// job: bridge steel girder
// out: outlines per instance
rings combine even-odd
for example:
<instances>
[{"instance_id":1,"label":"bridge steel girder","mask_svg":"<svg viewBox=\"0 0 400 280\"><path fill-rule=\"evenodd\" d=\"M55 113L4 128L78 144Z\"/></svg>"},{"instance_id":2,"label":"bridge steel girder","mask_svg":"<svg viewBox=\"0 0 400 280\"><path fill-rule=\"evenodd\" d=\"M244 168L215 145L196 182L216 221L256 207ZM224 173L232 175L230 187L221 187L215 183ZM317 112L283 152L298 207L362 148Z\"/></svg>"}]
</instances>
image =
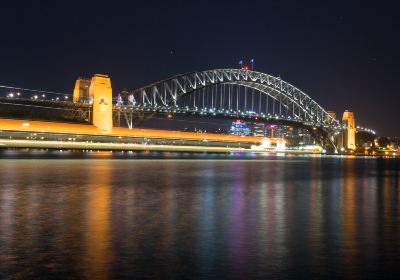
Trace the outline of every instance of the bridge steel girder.
<instances>
[{"instance_id":1,"label":"bridge steel girder","mask_svg":"<svg viewBox=\"0 0 400 280\"><path fill-rule=\"evenodd\" d=\"M292 114L301 121L307 123L312 123L312 125L337 127L339 122L335 119L321 106L303 91L278 77L263 73L249 70L239 69L216 69L187 73L174 76L170 78L147 85L133 91L133 96L136 106L143 107L149 106L158 108L177 107L177 102L180 98L197 90L214 85L221 84L232 84L255 89L260 92L265 94L279 102L286 108L291 110Z\"/></svg>"}]
</instances>

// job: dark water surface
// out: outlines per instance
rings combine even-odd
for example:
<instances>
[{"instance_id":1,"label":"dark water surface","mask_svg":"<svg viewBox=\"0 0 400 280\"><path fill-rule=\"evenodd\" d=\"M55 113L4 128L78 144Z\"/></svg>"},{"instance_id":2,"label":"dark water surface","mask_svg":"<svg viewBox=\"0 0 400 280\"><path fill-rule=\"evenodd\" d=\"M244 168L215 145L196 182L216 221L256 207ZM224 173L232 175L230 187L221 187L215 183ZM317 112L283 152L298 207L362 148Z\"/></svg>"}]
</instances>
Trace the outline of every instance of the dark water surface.
<instances>
[{"instance_id":1,"label":"dark water surface","mask_svg":"<svg viewBox=\"0 0 400 280\"><path fill-rule=\"evenodd\" d=\"M288 157L245 155L142 154L138 155L99 153L88 156L72 154L40 153L22 154L2 151L0 162L0 279L108 279L112 278L203 279L339 279L400 279L400 159Z\"/></svg>"}]
</instances>

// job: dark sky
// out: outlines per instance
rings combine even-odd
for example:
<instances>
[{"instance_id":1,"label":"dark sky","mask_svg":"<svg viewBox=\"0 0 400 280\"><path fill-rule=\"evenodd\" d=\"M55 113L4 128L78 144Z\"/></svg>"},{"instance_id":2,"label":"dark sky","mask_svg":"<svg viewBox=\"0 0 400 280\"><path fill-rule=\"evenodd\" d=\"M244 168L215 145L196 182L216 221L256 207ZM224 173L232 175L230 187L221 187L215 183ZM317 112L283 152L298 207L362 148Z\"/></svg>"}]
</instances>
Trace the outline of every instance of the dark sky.
<instances>
[{"instance_id":1,"label":"dark sky","mask_svg":"<svg viewBox=\"0 0 400 280\"><path fill-rule=\"evenodd\" d=\"M346 109L354 110L357 123L377 130L379 134L392 136L400 134L399 114L400 16L394 1L232 1L116 1L38 1L1 1L0 9L0 84L65 92L72 92L76 76L91 76L95 73L105 73L111 76L114 89L133 89L150 82L183 72L206 69L236 67L239 60L255 58L255 70L276 75L302 89L328 110L333 110L341 114Z\"/></svg>"}]
</instances>

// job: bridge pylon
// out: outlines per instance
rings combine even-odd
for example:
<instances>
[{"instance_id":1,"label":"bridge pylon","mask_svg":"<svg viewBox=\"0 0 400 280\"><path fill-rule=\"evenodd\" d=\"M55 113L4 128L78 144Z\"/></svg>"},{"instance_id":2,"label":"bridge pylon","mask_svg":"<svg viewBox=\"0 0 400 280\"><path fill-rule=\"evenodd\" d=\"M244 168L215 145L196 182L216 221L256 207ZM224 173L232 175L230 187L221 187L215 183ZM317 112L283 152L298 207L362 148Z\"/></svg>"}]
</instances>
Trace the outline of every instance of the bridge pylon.
<instances>
[{"instance_id":1,"label":"bridge pylon","mask_svg":"<svg viewBox=\"0 0 400 280\"><path fill-rule=\"evenodd\" d=\"M108 75L95 74L92 78L89 89L89 97L91 97L93 101L93 125L102 130L107 131L111 131L113 127L112 112L113 107L112 100L112 92L111 81Z\"/></svg>"},{"instance_id":2,"label":"bridge pylon","mask_svg":"<svg viewBox=\"0 0 400 280\"><path fill-rule=\"evenodd\" d=\"M346 149L354 150L356 148L355 141L355 133L356 129L355 124L355 120L353 111L347 110L343 113L342 123L344 127L342 131L342 147Z\"/></svg>"},{"instance_id":3,"label":"bridge pylon","mask_svg":"<svg viewBox=\"0 0 400 280\"><path fill-rule=\"evenodd\" d=\"M81 102L83 103L88 102L89 98L89 89L91 81L90 79L79 78L76 80L75 87L73 93L73 101L74 103Z\"/></svg>"}]
</instances>

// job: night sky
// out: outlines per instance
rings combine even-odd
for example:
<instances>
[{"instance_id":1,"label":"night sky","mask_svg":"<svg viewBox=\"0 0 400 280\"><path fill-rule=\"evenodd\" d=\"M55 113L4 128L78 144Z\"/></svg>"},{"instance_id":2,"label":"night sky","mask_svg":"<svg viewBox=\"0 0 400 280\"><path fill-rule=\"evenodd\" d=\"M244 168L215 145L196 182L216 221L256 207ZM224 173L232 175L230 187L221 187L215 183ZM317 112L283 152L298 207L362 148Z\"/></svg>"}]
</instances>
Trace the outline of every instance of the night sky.
<instances>
[{"instance_id":1,"label":"night sky","mask_svg":"<svg viewBox=\"0 0 400 280\"><path fill-rule=\"evenodd\" d=\"M255 70L276 75L302 89L326 109L336 111L340 117L345 108L354 110L357 123L375 129L380 135L400 136L399 112L400 42L400 17L394 1L190 1L113 1L108 3L99 1L3 1L0 6L0 84L71 93L77 76L91 77L95 73L105 73L111 76L114 90L134 89L147 83L179 73L205 69L238 67L238 60L255 58Z\"/></svg>"}]
</instances>

